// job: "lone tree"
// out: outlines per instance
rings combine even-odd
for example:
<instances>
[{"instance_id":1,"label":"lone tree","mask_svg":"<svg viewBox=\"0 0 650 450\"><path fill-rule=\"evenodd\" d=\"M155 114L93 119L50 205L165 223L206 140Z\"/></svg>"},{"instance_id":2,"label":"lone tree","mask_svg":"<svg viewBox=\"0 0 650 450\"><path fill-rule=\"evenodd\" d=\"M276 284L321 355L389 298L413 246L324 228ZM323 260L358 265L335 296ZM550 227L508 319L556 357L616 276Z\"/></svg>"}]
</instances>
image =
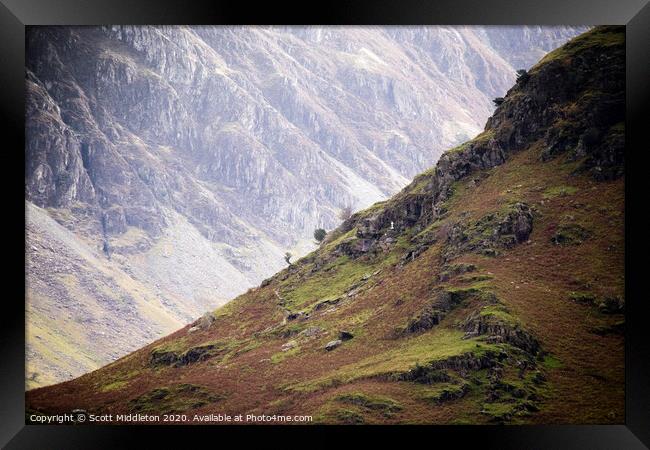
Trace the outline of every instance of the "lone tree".
<instances>
[{"instance_id":1,"label":"lone tree","mask_svg":"<svg viewBox=\"0 0 650 450\"><path fill-rule=\"evenodd\" d=\"M530 77L529 73L524 69L520 69L516 71L517 77L516 82L518 83L522 83L527 81Z\"/></svg>"},{"instance_id":2,"label":"lone tree","mask_svg":"<svg viewBox=\"0 0 650 450\"><path fill-rule=\"evenodd\" d=\"M291 261L290 260L292 256L293 255L289 252L286 252L284 256L284 258L288 265L291 265Z\"/></svg>"},{"instance_id":3,"label":"lone tree","mask_svg":"<svg viewBox=\"0 0 650 450\"><path fill-rule=\"evenodd\" d=\"M315 230L313 235L315 240L318 242L316 243L321 243L324 239L325 238L327 233L326 230L322 229L323 228L319 228Z\"/></svg>"},{"instance_id":4,"label":"lone tree","mask_svg":"<svg viewBox=\"0 0 650 450\"><path fill-rule=\"evenodd\" d=\"M502 97L498 97L494 99L493 98L493 102L495 106L499 106L506 100Z\"/></svg>"},{"instance_id":5,"label":"lone tree","mask_svg":"<svg viewBox=\"0 0 650 450\"><path fill-rule=\"evenodd\" d=\"M343 207L339 212L339 219L344 220L342 221L346 220L351 217L353 210L352 212L352 207L348 205L348 206Z\"/></svg>"}]
</instances>

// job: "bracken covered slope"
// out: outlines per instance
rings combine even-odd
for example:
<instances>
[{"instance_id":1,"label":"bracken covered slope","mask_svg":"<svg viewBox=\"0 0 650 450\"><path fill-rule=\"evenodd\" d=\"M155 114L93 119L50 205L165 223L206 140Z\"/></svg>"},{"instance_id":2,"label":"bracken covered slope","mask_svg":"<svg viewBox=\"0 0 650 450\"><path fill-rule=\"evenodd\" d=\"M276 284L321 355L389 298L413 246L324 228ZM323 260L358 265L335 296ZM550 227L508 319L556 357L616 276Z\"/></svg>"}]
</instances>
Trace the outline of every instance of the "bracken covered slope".
<instances>
[{"instance_id":1,"label":"bracken covered slope","mask_svg":"<svg viewBox=\"0 0 650 450\"><path fill-rule=\"evenodd\" d=\"M314 249L313 229L339 226L338 211L349 204L356 211L397 193L415 175L433 164L443 151L477 134L493 110L491 98L503 94L515 79L515 69L531 67L542 55L580 33L581 27L324 27L120 26L82 27L34 26L27 29L26 51L25 174L28 335L26 382L29 389L68 380L100 367L171 332L242 293L283 268L285 251L301 257Z\"/></svg>"},{"instance_id":2,"label":"bracken covered slope","mask_svg":"<svg viewBox=\"0 0 650 450\"><path fill-rule=\"evenodd\" d=\"M599 26L549 54L511 89L480 135L443 155L436 167L422 174L397 195L351 217L327 237L320 248L208 316L101 369L71 381L26 393L28 412L65 412L78 407L94 413L149 413L182 412L189 416L213 413L244 414L307 414L322 423L622 423L624 419L624 171L624 28Z\"/></svg>"}]
</instances>

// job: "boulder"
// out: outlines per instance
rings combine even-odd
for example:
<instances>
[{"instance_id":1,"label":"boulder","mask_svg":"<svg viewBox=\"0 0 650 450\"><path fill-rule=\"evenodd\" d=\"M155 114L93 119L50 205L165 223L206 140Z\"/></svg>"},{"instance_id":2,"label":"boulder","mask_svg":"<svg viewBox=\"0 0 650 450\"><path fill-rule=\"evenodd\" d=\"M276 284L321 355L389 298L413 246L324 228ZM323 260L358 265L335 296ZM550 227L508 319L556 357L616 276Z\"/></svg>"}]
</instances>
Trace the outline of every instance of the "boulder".
<instances>
[{"instance_id":1,"label":"boulder","mask_svg":"<svg viewBox=\"0 0 650 450\"><path fill-rule=\"evenodd\" d=\"M312 337L317 335L324 330L320 327L314 326L313 327L309 327L299 333L301 335L308 337Z\"/></svg>"},{"instance_id":2,"label":"boulder","mask_svg":"<svg viewBox=\"0 0 650 450\"><path fill-rule=\"evenodd\" d=\"M351 339L354 337L353 333L350 332L345 330L341 330L339 333L339 340L344 341L346 341Z\"/></svg>"},{"instance_id":3,"label":"boulder","mask_svg":"<svg viewBox=\"0 0 650 450\"><path fill-rule=\"evenodd\" d=\"M338 347L342 344L342 340L338 339L336 340L334 340L327 343L324 350L331 351Z\"/></svg>"},{"instance_id":4,"label":"boulder","mask_svg":"<svg viewBox=\"0 0 650 450\"><path fill-rule=\"evenodd\" d=\"M498 225L497 234L500 236L514 235L517 243L526 242L532 231L533 225L533 215L528 205L524 203L516 203Z\"/></svg>"},{"instance_id":5,"label":"boulder","mask_svg":"<svg viewBox=\"0 0 650 450\"><path fill-rule=\"evenodd\" d=\"M323 300L319 302L313 307L313 311L317 311L320 310L337 305L343 299L340 297L336 298Z\"/></svg>"},{"instance_id":6,"label":"boulder","mask_svg":"<svg viewBox=\"0 0 650 450\"><path fill-rule=\"evenodd\" d=\"M294 348L297 346L297 342L295 340L291 340L282 345L281 349L284 353L285 352Z\"/></svg>"},{"instance_id":7,"label":"boulder","mask_svg":"<svg viewBox=\"0 0 650 450\"><path fill-rule=\"evenodd\" d=\"M214 323L215 319L214 315L210 312L206 312L194 325L200 329L206 329L208 328Z\"/></svg>"},{"instance_id":8,"label":"boulder","mask_svg":"<svg viewBox=\"0 0 650 450\"><path fill-rule=\"evenodd\" d=\"M309 314L303 311L293 313L289 313L286 318L287 321L302 320L306 320L309 316Z\"/></svg>"}]
</instances>

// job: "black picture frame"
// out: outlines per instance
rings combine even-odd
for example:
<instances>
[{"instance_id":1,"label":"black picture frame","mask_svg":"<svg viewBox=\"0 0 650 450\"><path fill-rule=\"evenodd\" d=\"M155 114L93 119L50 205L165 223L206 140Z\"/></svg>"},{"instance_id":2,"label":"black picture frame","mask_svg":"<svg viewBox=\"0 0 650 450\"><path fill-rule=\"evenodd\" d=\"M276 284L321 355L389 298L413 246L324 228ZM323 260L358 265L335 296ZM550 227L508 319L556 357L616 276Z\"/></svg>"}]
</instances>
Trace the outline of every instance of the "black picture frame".
<instances>
[{"instance_id":1,"label":"black picture frame","mask_svg":"<svg viewBox=\"0 0 650 450\"><path fill-rule=\"evenodd\" d=\"M330 1L319 4L261 3L238 1L138 0L0 0L0 87L0 122L3 126L2 204L4 213L2 246L6 279L0 333L0 446L10 449L29 448L128 448L135 444L134 433L154 447L154 441L187 444L189 437L207 438L225 446L224 433L237 433L238 445L261 434L287 442L286 431L293 433L296 444L312 442L311 434L317 433L319 442L360 432L380 441L396 433L408 434L438 448L450 441L455 447L473 444L485 448L555 448L626 449L647 448L650 442L650 345L643 261L647 254L646 223L644 213L648 147L647 143L650 91L646 84L650 79L650 7L647 0L495 0L489 1L453 0L431 1L420 0ZM627 85L626 158L626 425L561 426L557 425L531 426L306 427L243 427L55 426L25 425L24 402L25 315L22 300L24 296L24 171L20 148L24 146L24 66L25 28L30 25L96 25L101 24L257 24L506 25L584 25L615 24L626 25L626 79Z\"/></svg>"}]
</instances>

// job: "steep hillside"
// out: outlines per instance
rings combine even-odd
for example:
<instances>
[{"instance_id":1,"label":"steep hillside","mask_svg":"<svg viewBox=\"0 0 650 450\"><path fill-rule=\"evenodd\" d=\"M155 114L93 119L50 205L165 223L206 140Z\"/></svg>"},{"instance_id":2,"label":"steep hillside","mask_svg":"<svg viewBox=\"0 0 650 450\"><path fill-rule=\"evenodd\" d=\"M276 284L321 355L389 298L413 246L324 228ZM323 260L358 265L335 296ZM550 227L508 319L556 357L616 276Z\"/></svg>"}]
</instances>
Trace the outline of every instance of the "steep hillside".
<instances>
[{"instance_id":1,"label":"steep hillside","mask_svg":"<svg viewBox=\"0 0 650 450\"><path fill-rule=\"evenodd\" d=\"M36 303L49 322L74 320L65 307L74 298L76 311L94 320L95 332L132 334L130 345L119 339L109 351L103 344L92 349L96 365L59 363L30 340L28 383L30 387L71 378L108 362L149 341L128 332L131 323L147 322L158 338L236 296L282 268L286 250L300 256L315 248L310 238L316 226L331 229L339 224L338 209L351 204L357 210L396 193L417 173L433 164L443 150L475 134L492 111L491 98L503 94L513 81L515 69L532 65L540 54L560 45L579 31L568 27L505 27L145 27L30 27L27 42L26 174L27 223L38 222L37 211L48 215L72 233L57 255L59 264L72 269L63 275L48 272L48 260L28 246L28 305ZM121 308L105 320L95 307L96 299L80 296L69 286L108 277L130 277L140 292L104 289L101 308L143 295L158 299L171 322ZM68 351L56 344L67 340L73 353L87 351L48 325L49 344L55 353ZM93 254L80 271L73 256L80 245ZM27 228L34 241L49 240L37 225Z\"/></svg>"},{"instance_id":2,"label":"steep hillside","mask_svg":"<svg viewBox=\"0 0 650 450\"><path fill-rule=\"evenodd\" d=\"M435 167L419 175L397 195L352 216L328 236L321 247L204 318L101 369L64 383L26 393L28 412L68 412L78 407L94 413L187 413L188 421L200 414L307 414L324 423L622 423L624 419L624 171L624 27L597 27L547 55L511 88L479 136L444 153Z\"/></svg>"},{"instance_id":3,"label":"steep hillside","mask_svg":"<svg viewBox=\"0 0 650 450\"><path fill-rule=\"evenodd\" d=\"M85 373L105 364L107 355L113 360L119 358L125 350L135 350L140 347L139 343L152 341L169 328L175 329L185 325L175 314L170 314L169 299L151 293L148 286L125 272L113 262L100 255L38 207L28 204L27 213L30 218L26 232L27 259L26 270L32 274L26 287L29 300L26 304L26 343L28 388L71 378L80 373ZM115 327L121 316L128 316L130 320ZM61 298L62 302L52 305L51 298ZM186 299L176 298L175 303L181 306ZM96 352L97 347L104 348L103 352Z\"/></svg>"}]
</instances>

